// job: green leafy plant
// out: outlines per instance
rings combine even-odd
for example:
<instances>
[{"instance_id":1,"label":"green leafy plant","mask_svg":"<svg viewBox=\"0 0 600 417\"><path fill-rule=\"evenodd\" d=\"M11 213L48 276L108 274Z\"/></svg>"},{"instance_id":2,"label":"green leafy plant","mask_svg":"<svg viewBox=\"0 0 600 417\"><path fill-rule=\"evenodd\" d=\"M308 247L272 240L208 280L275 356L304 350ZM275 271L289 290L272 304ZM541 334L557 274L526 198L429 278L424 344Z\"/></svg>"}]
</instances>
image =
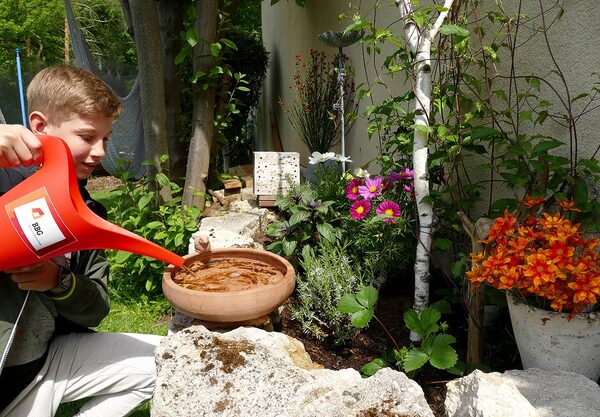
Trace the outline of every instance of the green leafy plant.
<instances>
[{"instance_id":1,"label":"green leafy plant","mask_svg":"<svg viewBox=\"0 0 600 417\"><path fill-rule=\"evenodd\" d=\"M181 206L181 196L183 189L162 173L156 174L155 185L146 175L138 181L133 181L126 170L120 176L123 183L110 193L114 206L109 209L109 217L111 221L128 230L180 255L187 254L187 243L192 233L197 230L197 219L200 213L199 208ZM109 259L111 266L111 276L119 291L127 291L133 294L142 294L146 292L156 296L160 291L160 283L165 264L158 260L121 251L109 251ZM172 199L164 203L159 203L156 191L158 185L171 188ZM160 161L165 164L167 157L163 156Z\"/></svg>"},{"instance_id":2,"label":"green leafy plant","mask_svg":"<svg viewBox=\"0 0 600 417\"><path fill-rule=\"evenodd\" d=\"M219 15L218 32L218 40L212 43L200 38L198 31L191 22L186 21L186 30L181 32L181 49L175 60L185 78L189 80L190 84L199 86L200 90L214 89L215 93L214 133L216 140L211 149L211 167L208 180L209 189L218 182L218 170L222 169L225 173L232 162L248 162L249 154L249 141L244 134L249 113L257 104L258 96L268 65L268 54L260 42L247 33L237 28L228 27L229 16L222 11ZM199 57L211 63L203 70L193 71L193 49L203 42L207 47L207 54ZM184 91L184 100L192 100L190 88ZM183 125L192 123L186 123L188 115L184 115Z\"/></svg>"},{"instance_id":3,"label":"green leafy plant","mask_svg":"<svg viewBox=\"0 0 600 417\"><path fill-rule=\"evenodd\" d=\"M311 245L316 246L323 241L334 243L340 239L342 234L341 229L335 226L338 215L333 206L335 201L320 201L316 192L307 184L300 184L293 187L286 196L278 196L275 203L285 220L268 224L266 234L277 239L268 246L269 250L286 257L296 264L298 256L305 246Z\"/></svg>"},{"instance_id":4,"label":"green leafy plant","mask_svg":"<svg viewBox=\"0 0 600 417\"><path fill-rule=\"evenodd\" d=\"M365 273L361 273L356 261L347 255L347 248L338 244L332 244L325 241L315 248L307 245L303 247L300 262L302 272L297 275L296 296L290 305L290 309L293 319L298 320L302 327L303 331L312 335L319 340L330 339L337 344L342 344L356 333L356 329L351 323L347 316L338 310L337 305L344 294L355 291L363 285Z\"/></svg>"},{"instance_id":5,"label":"green leafy plant","mask_svg":"<svg viewBox=\"0 0 600 417\"><path fill-rule=\"evenodd\" d=\"M431 53L431 112L428 116L428 126L417 127L412 106L415 96L408 85L403 92L390 88L401 77L413 79L415 68L411 54L402 35L403 25L384 28L356 14L346 30L365 30L364 50L372 59L376 73L369 85L358 92L358 96L375 97L376 93L387 94L385 99L377 102L372 99L364 114L369 123L369 138L378 139L382 154L379 162L386 169L412 157L414 131L421 129L428 135L430 197L437 221L433 233L435 250L445 251L456 261L452 268L457 292L463 288L465 256L471 245L464 232L456 212L462 211L470 218L501 216L505 208L516 209L518 201L526 196L543 197L551 204L555 199L570 198L581 208L582 229L599 230L600 206L597 198L600 169L597 157L600 147L589 138L584 146L581 124L598 114L600 90L597 74L593 74L588 85L579 91L557 53L553 32L560 26L555 22L570 10L561 1L541 2L528 9L534 13L529 16L522 12L527 2L518 0L513 8L507 8L500 2L493 8L482 9L479 2L456 2L440 31L443 35ZM535 66L523 65L521 47L539 41L539 58L549 65ZM430 6L415 4L414 13L406 18L424 31L431 22ZM392 46L392 53L383 53L382 42ZM508 10L519 10L513 16Z\"/></svg>"},{"instance_id":6,"label":"green leafy plant","mask_svg":"<svg viewBox=\"0 0 600 417\"><path fill-rule=\"evenodd\" d=\"M451 335L446 333L448 327L444 322L440 322L441 314L437 308L430 307L418 313L412 309L405 312L404 319L406 327L419 335L421 339L417 346L407 347L400 347L383 324L374 313L375 306L378 298L378 291L373 287L368 286L361 288L358 292L343 295L338 304L338 310L343 313L351 314L351 323L358 328L366 327L373 317L379 323L394 345L392 352L382 357L375 359L362 367L361 372L366 376L372 375L380 369L394 364L408 374L412 375L421 368L428 363L438 369L442 369L454 374L461 375L462 371L458 365L458 356L455 350L451 345L457 340Z\"/></svg>"},{"instance_id":7,"label":"green leafy plant","mask_svg":"<svg viewBox=\"0 0 600 417\"><path fill-rule=\"evenodd\" d=\"M252 135L254 130L249 119L258 103L269 62L269 54L266 50L260 38L260 33L252 33L235 26L225 30L224 36L236 45L237 49L225 48L223 54L223 64L231 69L234 74L244 74L243 79L245 83L241 84L235 79L237 85L232 84L234 80L223 78L220 90L226 94L218 93L217 98L220 106L230 91L235 91L235 97L238 101L236 107L237 112L231 112L228 124L223 129L223 162L224 168L248 163L252 161ZM250 3L239 7L246 8L253 7ZM258 18L260 23L260 5L258 5Z\"/></svg>"}]
</instances>

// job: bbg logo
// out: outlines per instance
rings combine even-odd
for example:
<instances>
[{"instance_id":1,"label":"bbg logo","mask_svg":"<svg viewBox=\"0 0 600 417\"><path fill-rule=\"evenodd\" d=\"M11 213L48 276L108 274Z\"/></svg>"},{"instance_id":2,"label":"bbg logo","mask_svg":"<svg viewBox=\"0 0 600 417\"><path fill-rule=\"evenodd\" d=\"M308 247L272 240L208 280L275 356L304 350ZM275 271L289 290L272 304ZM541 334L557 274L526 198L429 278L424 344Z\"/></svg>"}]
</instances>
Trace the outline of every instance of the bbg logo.
<instances>
[{"instance_id":1,"label":"bbg logo","mask_svg":"<svg viewBox=\"0 0 600 417\"><path fill-rule=\"evenodd\" d=\"M37 207L33 207L31 211L33 220L37 220L44 216L44 213L42 209Z\"/></svg>"}]
</instances>

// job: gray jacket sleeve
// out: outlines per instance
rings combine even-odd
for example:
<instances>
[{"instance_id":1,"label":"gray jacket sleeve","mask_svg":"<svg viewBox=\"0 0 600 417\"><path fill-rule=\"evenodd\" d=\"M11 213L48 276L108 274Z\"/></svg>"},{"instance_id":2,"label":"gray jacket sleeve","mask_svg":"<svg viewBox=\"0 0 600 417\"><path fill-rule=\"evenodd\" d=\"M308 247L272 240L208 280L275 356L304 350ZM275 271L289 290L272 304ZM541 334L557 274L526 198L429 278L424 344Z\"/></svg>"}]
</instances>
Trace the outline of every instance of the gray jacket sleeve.
<instances>
[{"instance_id":1,"label":"gray jacket sleeve","mask_svg":"<svg viewBox=\"0 0 600 417\"><path fill-rule=\"evenodd\" d=\"M97 326L108 313L110 307L109 294L107 285L109 266L103 250L86 250L73 253L70 263L71 267L69 271L63 271L73 275L71 287L64 295L51 297L55 305L58 314L72 322L87 327Z\"/></svg>"}]
</instances>

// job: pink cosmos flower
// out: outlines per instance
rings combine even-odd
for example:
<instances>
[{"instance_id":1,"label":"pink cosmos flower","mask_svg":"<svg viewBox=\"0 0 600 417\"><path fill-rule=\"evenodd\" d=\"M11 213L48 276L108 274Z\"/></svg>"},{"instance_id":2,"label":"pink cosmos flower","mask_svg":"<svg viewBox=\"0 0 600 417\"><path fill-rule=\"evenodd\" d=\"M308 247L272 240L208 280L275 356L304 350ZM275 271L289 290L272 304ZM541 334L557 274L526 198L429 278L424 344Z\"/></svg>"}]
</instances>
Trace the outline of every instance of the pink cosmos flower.
<instances>
[{"instance_id":1,"label":"pink cosmos flower","mask_svg":"<svg viewBox=\"0 0 600 417\"><path fill-rule=\"evenodd\" d=\"M369 200L378 196L381 194L383 180L381 176L377 176L373 178L365 178L365 186L359 186L358 191L361 196L367 200Z\"/></svg>"},{"instance_id":2,"label":"pink cosmos flower","mask_svg":"<svg viewBox=\"0 0 600 417\"><path fill-rule=\"evenodd\" d=\"M348 184L346 188L346 198L350 199L351 200L356 200L360 197L359 190L358 192L359 187L363 185L363 181L362 180L358 178L353 178Z\"/></svg>"},{"instance_id":3,"label":"pink cosmos flower","mask_svg":"<svg viewBox=\"0 0 600 417\"><path fill-rule=\"evenodd\" d=\"M409 169L408 167L405 167L401 170L400 175L402 179L413 179L414 177L414 171Z\"/></svg>"},{"instance_id":4,"label":"pink cosmos flower","mask_svg":"<svg viewBox=\"0 0 600 417\"><path fill-rule=\"evenodd\" d=\"M403 190L406 192L412 192L414 187L413 183L412 182L409 184L404 185Z\"/></svg>"},{"instance_id":5,"label":"pink cosmos flower","mask_svg":"<svg viewBox=\"0 0 600 417\"><path fill-rule=\"evenodd\" d=\"M351 206L350 213L351 217L356 220L361 220L365 218L369 212L371 208L371 204L366 200L359 200L354 202Z\"/></svg>"},{"instance_id":6,"label":"pink cosmos flower","mask_svg":"<svg viewBox=\"0 0 600 417\"><path fill-rule=\"evenodd\" d=\"M396 203L390 200L385 200L379 204L376 210L376 214L380 215L385 214L392 216L392 218L386 218L382 221L387 222L395 223L395 218L400 216L401 212L400 210L400 206Z\"/></svg>"}]
</instances>

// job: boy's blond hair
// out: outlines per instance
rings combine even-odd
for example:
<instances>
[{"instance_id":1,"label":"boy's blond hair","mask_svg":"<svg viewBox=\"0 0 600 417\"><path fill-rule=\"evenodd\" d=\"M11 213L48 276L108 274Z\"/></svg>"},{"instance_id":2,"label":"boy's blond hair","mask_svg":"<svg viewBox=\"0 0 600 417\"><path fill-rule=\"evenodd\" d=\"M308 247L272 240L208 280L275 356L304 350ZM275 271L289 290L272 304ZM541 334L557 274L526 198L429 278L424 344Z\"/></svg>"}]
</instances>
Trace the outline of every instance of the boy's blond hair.
<instances>
[{"instance_id":1,"label":"boy's blond hair","mask_svg":"<svg viewBox=\"0 0 600 417\"><path fill-rule=\"evenodd\" d=\"M105 83L92 73L79 68L68 66L52 66L44 69L37 73L27 88L27 99L29 112L38 111L44 114L48 123L57 126L74 116L103 116L116 119L121 112L121 103L119 98Z\"/></svg>"}]
</instances>

